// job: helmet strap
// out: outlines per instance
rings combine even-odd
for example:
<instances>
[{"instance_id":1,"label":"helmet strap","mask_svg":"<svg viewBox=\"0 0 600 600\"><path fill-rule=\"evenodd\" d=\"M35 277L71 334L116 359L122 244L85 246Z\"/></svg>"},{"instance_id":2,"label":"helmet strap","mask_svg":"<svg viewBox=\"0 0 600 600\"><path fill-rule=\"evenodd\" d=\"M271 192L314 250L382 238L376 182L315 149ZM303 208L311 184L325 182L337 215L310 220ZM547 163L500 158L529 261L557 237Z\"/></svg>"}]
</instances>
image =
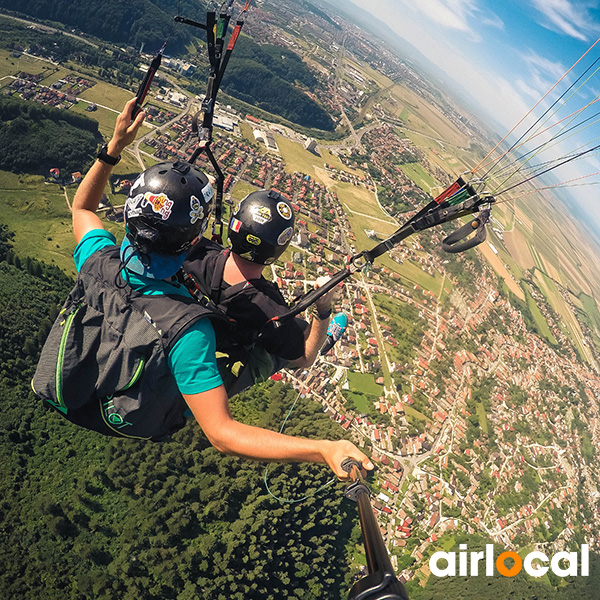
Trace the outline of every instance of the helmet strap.
<instances>
[{"instance_id":1,"label":"helmet strap","mask_svg":"<svg viewBox=\"0 0 600 600\"><path fill-rule=\"evenodd\" d=\"M129 248L131 248L130 255L126 257L125 260L121 259L118 271L114 282L116 287L120 289L124 289L128 285L130 285L129 275L129 271L127 269L127 265L135 255L136 249L135 244ZM123 271L125 275L123 279L125 281L124 285L121 284L119 276L120 276Z\"/></svg>"}]
</instances>

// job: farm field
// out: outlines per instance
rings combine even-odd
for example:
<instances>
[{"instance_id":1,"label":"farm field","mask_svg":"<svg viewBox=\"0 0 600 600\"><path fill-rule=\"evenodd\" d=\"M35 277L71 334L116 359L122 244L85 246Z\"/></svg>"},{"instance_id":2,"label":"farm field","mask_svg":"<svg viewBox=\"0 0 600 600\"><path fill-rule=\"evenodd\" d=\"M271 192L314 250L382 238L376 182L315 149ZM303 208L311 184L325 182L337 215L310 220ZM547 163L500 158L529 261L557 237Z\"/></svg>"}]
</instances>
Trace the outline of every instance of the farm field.
<instances>
[{"instance_id":1,"label":"farm field","mask_svg":"<svg viewBox=\"0 0 600 600\"><path fill-rule=\"evenodd\" d=\"M402 171L424 191L430 193L432 189L437 187L441 184L427 173L421 165L417 163L410 163L401 165Z\"/></svg>"},{"instance_id":2,"label":"farm field","mask_svg":"<svg viewBox=\"0 0 600 600\"><path fill-rule=\"evenodd\" d=\"M496 253L495 254L488 242L485 242L478 246L478 250L484 257L494 270L506 283L506 284L512 293L522 300L525 300L525 296L522 289L517 282L508 271Z\"/></svg>"},{"instance_id":3,"label":"farm field","mask_svg":"<svg viewBox=\"0 0 600 600\"><path fill-rule=\"evenodd\" d=\"M121 111L126 102L134 96L133 92L123 89L108 83L99 81L92 87L81 93L80 97L91 102L104 106L117 111L117 113Z\"/></svg>"},{"instance_id":4,"label":"farm field","mask_svg":"<svg viewBox=\"0 0 600 600\"><path fill-rule=\"evenodd\" d=\"M526 296L527 304L530 310L534 320L539 329L540 333L545 337L550 344L555 345L557 344L557 340L552 333L541 311L535 302L528 290Z\"/></svg>"},{"instance_id":5,"label":"farm field","mask_svg":"<svg viewBox=\"0 0 600 600\"><path fill-rule=\"evenodd\" d=\"M55 264L68 273L74 274L74 268L71 256L75 246L71 224L71 216L64 193L57 184L45 184L42 177L32 176L20 176L5 172L0 172L0 206L2 213L1 222L16 234L13 242L17 254L34 258L38 260ZM67 192L71 199L75 188L70 187Z\"/></svg>"},{"instance_id":6,"label":"farm field","mask_svg":"<svg viewBox=\"0 0 600 600\"><path fill-rule=\"evenodd\" d=\"M367 218L372 217L373 221L377 220L378 226L386 230L391 228L390 234L398 228L398 224L384 212L383 212L378 204L374 193L361 186L356 186L350 183L329 180L331 181L330 187L337 195L340 202L351 212Z\"/></svg>"},{"instance_id":7,"label":"farm field","mask_svg":"<svg viewBox=\"0 0 600 600\"><path fill-rule=\"evenodd\" d=\"M322 183L324 182L315 167L324 167L325 163L333 165L337 169L343 169L351 171L353 169L348 169L342 164L340 160L324 147L320 147L320 157L308 151L299 143L291 140L275 133L275 137L281 156L286 161L286 171L290 173L299 172L305 173L316 179Z\"/></svg>"},{"instance_id":8,"label":"farm field","mask_svg":"<svg viewBox=\"0 0 600 600\"><path fill-rule=\"evenodd\" d=\"M64 71L58 67L38 58L21 54L18 58L11 53L2 49L0 52L0 87L4 87L12 81L11 76L16 76L19 72L24 71L32 74L47 73L47 77L57 70L62 73Z\"/></svg>"},{"instance_id":9,"label":"farm field","mask_svg":"<svg viewBox=\"0 0 600 600\"><path fill-rule=\"evenodd\" d=\"M560 291L556 283L545 274L536 269L536 281L554 309L563 318L559 324L563 331L573 342L578 350L580 355L588 361L594 362L589 350L583 342L583 338L580 326L568 305L561 296Z\"/></svg>"}]
</instances>

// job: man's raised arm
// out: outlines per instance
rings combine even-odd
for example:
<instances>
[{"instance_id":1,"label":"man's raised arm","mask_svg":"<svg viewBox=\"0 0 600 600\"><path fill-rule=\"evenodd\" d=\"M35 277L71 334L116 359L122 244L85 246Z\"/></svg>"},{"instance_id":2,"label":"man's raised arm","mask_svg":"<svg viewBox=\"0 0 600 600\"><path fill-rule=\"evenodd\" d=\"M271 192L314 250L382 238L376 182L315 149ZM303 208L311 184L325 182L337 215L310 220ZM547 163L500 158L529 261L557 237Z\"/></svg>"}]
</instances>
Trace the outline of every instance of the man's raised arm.
<instances>
[{"instance_id":1,"label":"man's raised arm","mask_svg":"<svg viewBox=\"0 0 600 600\"><path fill-rule=\"evenodd\" d=\"M105 229L99 217L95 214L112 170L113 166L99 158L90 169L79 186L74 199L72 208L73 228L76 241L78 244L85 234L94 229ZM132 116L136 100L134 98L127 103L117 119L113 136L104 149L109 161L113 159L117 161L125 147L133 142L147 113L140 112L132 123Z\"/></svg>"}]
</instances>

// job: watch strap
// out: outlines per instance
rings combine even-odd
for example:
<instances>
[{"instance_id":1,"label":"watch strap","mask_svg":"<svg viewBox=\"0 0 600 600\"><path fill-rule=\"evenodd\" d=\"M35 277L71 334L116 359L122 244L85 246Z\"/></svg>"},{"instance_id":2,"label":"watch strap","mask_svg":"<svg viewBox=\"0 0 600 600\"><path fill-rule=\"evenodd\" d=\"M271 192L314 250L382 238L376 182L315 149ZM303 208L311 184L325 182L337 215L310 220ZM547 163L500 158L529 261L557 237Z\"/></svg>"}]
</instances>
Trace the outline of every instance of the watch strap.
<instances>
[{"instance_id":1,"label":"watch strap","mask_svg":"<svg viewBox=\"0 0 600 600\"><path fill-rule=\"evenodd\" d=\"M115 166L121 159L121 156L115 157L108 155L108 145L104 144L100 149L97 155L97 159L111 166Z\"/></svg>"}]
</instances>

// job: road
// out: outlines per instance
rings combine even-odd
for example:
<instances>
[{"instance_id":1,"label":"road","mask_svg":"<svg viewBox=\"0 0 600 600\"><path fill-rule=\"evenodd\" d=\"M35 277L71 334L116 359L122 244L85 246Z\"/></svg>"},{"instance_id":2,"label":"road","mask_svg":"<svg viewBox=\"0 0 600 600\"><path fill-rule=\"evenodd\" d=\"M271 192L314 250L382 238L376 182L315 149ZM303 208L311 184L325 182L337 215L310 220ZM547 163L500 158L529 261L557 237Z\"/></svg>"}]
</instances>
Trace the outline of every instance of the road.
<instances>
[{"instance_id":1,"label":"road","mask_svg":"<svg viewBox=\"0 0 600 600\"><path fill-rule=\"evenodd\" d=\"M142 154L154 159L152 155L140 150L140 145L151 137L169 127L173 124L183 119L190 111L193 104L193 100L188 98L188 101L184 110L168 122L149 132L142 137L137 139L133 145L126 150L134 155L143 171L146 167L146 166L142 158Z\"/></svg>"},{"instance_id":2,"label":"road","mask_svg":"<svg viewBox=\"0 0 600 600\"><path fill-rule=\"evenodd\" d=\"M338 53L334 87L334 92L342 118L347 128L350 133L350 137L353 141L353 147L359 149L364 152L364 148L362 146L361 140L354 128L344 109L343 105L339 97L338 91L344 70L345 58L345 38L341 41Z\"/></svg>"},{"instance_id":3,"label":"road","mask_svg":"<svg viewBox=\"0 0 600 600\"><path fill-rule=\"evenodd\" d=\"M59 29L51 27L46 25L42 25L37 22L28 20L10 15L0 11L3 17L8 18L21 23L28 25L28 26L33 25L37 27L54 33L58 33L75 39L82 42L95 48L99 48L99 45L79 35Z\"/></svg>"}]
</instances>

